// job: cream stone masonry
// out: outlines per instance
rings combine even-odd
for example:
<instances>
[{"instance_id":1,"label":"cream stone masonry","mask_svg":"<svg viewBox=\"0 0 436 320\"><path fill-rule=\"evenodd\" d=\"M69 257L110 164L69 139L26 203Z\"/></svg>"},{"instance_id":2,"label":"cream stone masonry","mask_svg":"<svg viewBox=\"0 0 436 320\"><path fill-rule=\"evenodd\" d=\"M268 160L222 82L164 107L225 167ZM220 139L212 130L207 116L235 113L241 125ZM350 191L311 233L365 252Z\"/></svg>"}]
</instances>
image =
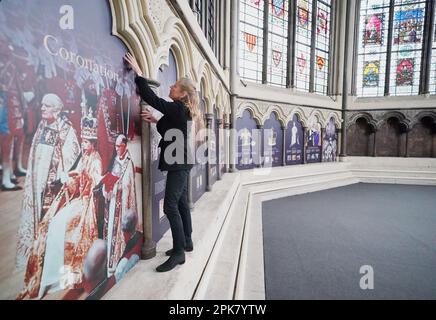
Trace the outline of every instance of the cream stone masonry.
<instances>
[{"instance_id":1,"label":"cream stone masonry","mask_svg":"<svg viewBox=\"0 0 436 320\"><path fill-rule=\"evenodd\" d=\"M316 118L321 123L322 127L326 126L332 116L338 129L342 127L341 111L335 111L323 109L317 109L309 107L295 105L277 104L262 102L256 102L248 100L244 100L238 99L237 102L238 105L236 113L236 117L242 117L243 112L247 110L251 111L254 119L258 124L264 124L266 120L270 117L271 113L275 112L282 125L286 126L292 119L295 114L306 128L311 119Z\"/></svg>"},{"instance_id":2,"label":"cream stone masonry","mask_svg":"<svg viewBox=\"0 0 436 320\"><path fill-rule=\"evenodd\" d=\"M221 115L230 113L230 106L229 93L224 89L228 87L228 78L221 67L215 62L212 67L208 61L217 58L203 55L204 51L200 50L195 38L205 37L199 29L199 34L192 34L176 14L176 10L171 6L171 2L159 1L149 1L131 0L127 1L117 0L110 0L113 23L112 32L121 39L137 58L143 70L145 77L156 80L159 67L163 65L168 65L169 51L172 50L176 58L178 77L187 76L194 80L198 91L201 85L204 89L203 93L206 103L206 113L213 113L214 104ZM186 13L185 18L193 20L194 15L190 11L190 15ZM220 105L215 104L219 96Z\"/></svg>"}]
</instances>

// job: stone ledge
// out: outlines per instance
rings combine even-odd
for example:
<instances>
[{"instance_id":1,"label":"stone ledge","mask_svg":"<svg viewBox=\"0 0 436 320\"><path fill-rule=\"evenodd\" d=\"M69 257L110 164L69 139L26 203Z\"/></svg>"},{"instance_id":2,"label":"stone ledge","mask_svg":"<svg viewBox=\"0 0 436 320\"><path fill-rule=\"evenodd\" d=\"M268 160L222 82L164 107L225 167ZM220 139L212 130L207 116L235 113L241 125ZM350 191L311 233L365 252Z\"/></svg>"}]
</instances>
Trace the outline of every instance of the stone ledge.
<instances>
[{"instance_id":1,"label":"stone ledge","mask_svg":"<svg viewBox=\"0 0 436 320\"><path fill-rule=\"evenodd\" d=\"M263 248L261 212L262 202L276 198L317 191L359 182L431 184L436 186L436 178L431 177L436 173L436 159L398 158L347 157L346 162L322 163L280 167L242 171L232 174L225 174L222 179L214 184L213 192L205 193L197 203L192 215L194 229L193 236L195 251L186 254L186 263L170 272L162 274L155 272L155 267L165 260L164 251L172 246L171 231L167 232L157 245L157 257L151 260L141 261L113 288L105 295L104 299L231 299L265 299L263 272Z\"/></svg>"}]
</instances>

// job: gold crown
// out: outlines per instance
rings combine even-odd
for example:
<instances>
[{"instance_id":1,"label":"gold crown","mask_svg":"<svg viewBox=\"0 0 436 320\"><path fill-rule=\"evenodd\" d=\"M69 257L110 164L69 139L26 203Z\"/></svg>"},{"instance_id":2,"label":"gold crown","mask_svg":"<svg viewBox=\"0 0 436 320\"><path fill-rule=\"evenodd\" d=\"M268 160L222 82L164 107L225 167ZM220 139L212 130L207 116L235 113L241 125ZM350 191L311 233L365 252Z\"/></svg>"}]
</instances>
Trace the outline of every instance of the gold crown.
<instances>
[{"instance_id":1,"label":"gold crown","mask_svg":"<svg viewBox=\"0 0 436 320\"><path fill-rule=\"evenodd\" d=\"M87 139L97 139L97 120L96 118L92 116L92 112L90 110L90 113L86 116L82 118L81 125L81 137Z\"/></svg>"}]
</instances>

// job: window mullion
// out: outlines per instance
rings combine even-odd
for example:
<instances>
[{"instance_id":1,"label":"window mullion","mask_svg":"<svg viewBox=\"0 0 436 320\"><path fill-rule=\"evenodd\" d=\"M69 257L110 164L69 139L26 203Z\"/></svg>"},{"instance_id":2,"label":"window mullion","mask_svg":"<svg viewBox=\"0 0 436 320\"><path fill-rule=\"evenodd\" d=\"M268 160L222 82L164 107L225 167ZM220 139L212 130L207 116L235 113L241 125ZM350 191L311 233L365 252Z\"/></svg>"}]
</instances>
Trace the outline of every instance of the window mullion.
<instances>
[{"instance_id":1,"label":"window mullion","mask_svg":"<svg viewBox=\"0 0 436 320\"><path fill-rule=\"evenodd\" d=\"M263 45L263 49L262 70L262 83L265 84L267 83L268 60L268 41L269 25L268 21L269 15L269 2L268 0L264 0L264 16Z\"/></svg>"},{"instance_id":2,"label":"window mullion","mask_svg":"<svg viewBox=\"0 0 436 320\"><path fill-rule=\"evenodd\" d=\"M295 73L295 33L297 20L296 17L296 1L289 1L288 16L288 32L287 53L288 57L287 64L287 76L286 87L291 88L295 87L295 79L294 81Z\"/></svg>"},{"instance_id":3,"label":"window mullion","mask_svg":"<svg viewBox=\"0 0 436 320\"><path fill-rule=\"evenodd\" d=\"M315 75L315 55L316 37L316 33L317 11L317 2L318 1L314 0L312 4L312 19L311 44L310 73L309 88L309 92L314 92L314 87L315 87L314 83Z\"/></svg>"},{"instance_id":4,"label":"window mullion","mask_svg":"<svg viewBox=\"0 0 436 320\"><path fill-rule=\"evenodd\" d=\"M429 85L431 65L432 45L432 41L434 30L434 19L435 1L427 0L426 3L426 13L424 29L424 35L421 62L421 68L419 94L429 94Z\"/></svg>"},{"instance_id":5,"label":"window mullion","mask_svg":"<svg viewBox=\"0 0 436 320\"><path fill-rule=\"evenodd\" d=\"M388 35L387 44L387 52L386 57L387 61L386 62L385 85L384 94L385 96L389 96L390 92L390 73L391 67L392 45L393 34L394 12L394 8L395 0L390 0L389 17Z\"/></svg>"},{"instance_id":6,"label":"window mullion","mask_svg":"<svg viewBox=\"0 0 436 320\"><path fill-rule=\"evenodd\" d=\"M336 37L335 36L336 32L333 32L333 26L335 25L336 21L336 0L332 0L331 2L330 11L330 22L329 20L328 24L330 27L329 32L329 36L328 55L327 55L329 63L327 82L327 87L326 94L329 96L333 95L332 88L333 79L334 75L334 62L335 49L334 42Z\"/></svg>"}]
</instances>

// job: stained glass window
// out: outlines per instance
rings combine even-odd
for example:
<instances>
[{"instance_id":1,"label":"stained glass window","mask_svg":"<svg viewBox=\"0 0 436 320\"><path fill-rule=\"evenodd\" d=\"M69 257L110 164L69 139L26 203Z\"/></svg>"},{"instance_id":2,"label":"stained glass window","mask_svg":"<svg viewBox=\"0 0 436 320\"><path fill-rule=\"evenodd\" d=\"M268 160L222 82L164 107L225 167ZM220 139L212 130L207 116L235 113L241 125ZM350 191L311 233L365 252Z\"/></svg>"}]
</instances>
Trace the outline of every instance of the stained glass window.
<instances>
[{"instance_id":1,"label":"stained glass window","mask_svg":"<svg viewBox=\"0 0 436 320\"><path fill-rule=\"evenodd\" d=\"M289 5L288 0L270 0L269 14L268 45L268 68L267 81L269 84L284 87L286 86L287 74L287 60L288 52L287 54L288 32L288 11Z\"/></svg>"},{"instance_id":2,"label":"stained glass window","mask_svg":"<svg viewBox=\"0 0 436 320\"><path fill-rule=\"evenodd\" d=\"M315 83L314 91L323 94L327 94L328 80L329 58L330 30L330 21L331 9L329 1L318 1L316 15L316 35L315 50L314 73L314 85Z\"/></svg>"},{"instance_id":3,"label":"stained glass window","mask_svg":"<svg viewBox=\"0 0 436 320\"><path fill-rule=\"evenodd\" d=\"M297 89L304 91L309 91L323 94L327 94L329 61L330 34L331 14L331 1L297 0L296 14L295 73L295 84Z\"/></svg>"},{"instance_id":4,"label":"stained glass window","mask_svg":"<svg viewBox=\"0 0 436 320\"><path fill-rule=\"evenodd\" d=\"M300 90L314 92L327 95L329 60L329 52L331 28L331 0L325 0L274 0L240 0L240 54L239 58L240 75L242 79L282 87L292 85ZM291 66L293 71L289 70Z\"/></svg>"},{"instance_id":5,"label":"stained glass window","mask_svg":"<svg viewBox=\"0 0 436 320\"><path fill-rule=\"evenodd\" d=\"M297 0L296 13L297 20L296 22L295 65L295 80L296 88L306 91L309 91L310 81L311 52L312 26L312 9L313 5L312 0Z\"/></svg>"},{"instance_id":6,"label":"stained glass window","mask_svg":"<svg viewBox=\"0 0 436 320\"><path fill-rule=\"evenodd\" d=\"M263 29L264 5L263 0L240 0L240 57L239 61L240 73L241 78L259 83L263 82L262 81L263 51Z\"/></svg>"},{"instance_id":7,"label":"stained glass window","mask_svg":"<svg viewBox=\"0 0 436 320\"><path fill-rule=\"evenodd\" d=\"M396 0L394 8L394 17L392 47L392 63L390 73L390 95L411 95L419 93L421 63L421 59L423 42L423 35L426 1Z\"/></svg>"},{"instance_id":8,"label":"stained glass window","mask_svg":"<svg viewBox=\"0 0 436 320\"><path fill-rule=\"evenodd\" d=\"M430 68L429 89L432 94L436 94L436 20L435 18L434 25L433 34L431 35L432 41L431 64Z\"/></svg>"},{"instance_id":9,"label":"stained glass window","mask_svg":"<svg viewBox=\"0 0 436 320\"><path fill-rule=\"evenodd\" d=\"M418 0L397 0L393 1L387 0L361 0L360 5L360 22L358 44L357 76L356 83L357 95L362 96L405 95L419 94L424 27L424 21L426 13L426 1ZM386 93L387 80L390 83ZM389 73L390 78L386 79L385 75ZM387 42L391 37L391 43ZM394 18L389 21L390 17ZM389 70L385 69L390 66Z\"/></svg>"},{"instance_id":10,"label":"stained glass window","mask_svg":"<svg viewBox=\"0 0 436 320\"><path fill-rule=\"evenodd\" d=\"M388 32L389 18L390 0L361 0L360 15L359 50L357 68L357 88L359 88L357 94L361 96L384 96L386 65Z\"/></svg>"}]
</instances>

